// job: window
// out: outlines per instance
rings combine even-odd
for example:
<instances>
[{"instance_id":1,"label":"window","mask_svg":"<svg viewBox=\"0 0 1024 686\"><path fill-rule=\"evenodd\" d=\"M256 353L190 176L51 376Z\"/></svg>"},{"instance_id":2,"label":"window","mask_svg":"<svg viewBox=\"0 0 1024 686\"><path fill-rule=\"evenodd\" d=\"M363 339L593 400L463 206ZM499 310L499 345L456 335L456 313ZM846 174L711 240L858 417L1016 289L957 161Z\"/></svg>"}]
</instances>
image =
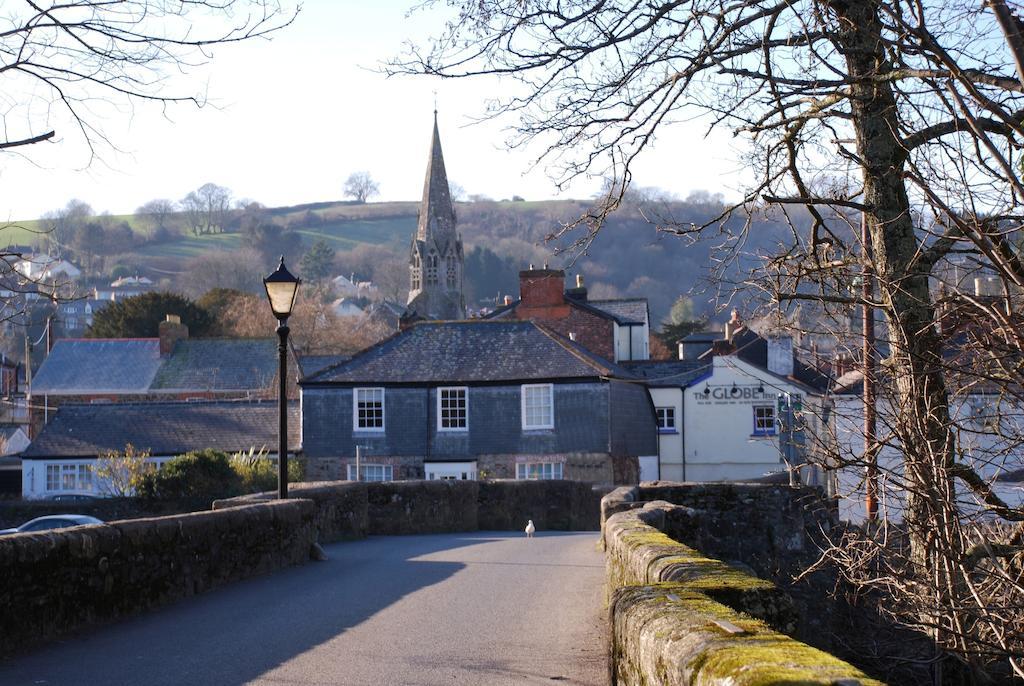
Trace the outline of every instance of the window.
<instances>
[{"instance_id":1,"label":"window","mask_svg":"<svg viewBox=\"0 0 1024 686\"><path fill-rule=\"evenodd\" d=\"M354 393L354 431L384 431L384 388L355 388Z\"/></svg>"},{"instance_id":2,"label":"window","mask_svg":"<svg viewBox=\"0 0 1024 686\"><path fill-rule=\"evenodd\" d=\"M521 391L522 415L522 426L524 430L549 429L554 428L553 407L553 386L549 384L535 384L533 385L523 385Z\"/></svg>"},{"instance_id":3,"label":"window","mask_svg":"<svg viewBox=\"0 0 1024 686\"><path fill-rule=\"evenodd\" d=\"M359 470L362 476L362 481L367 482L380 482L393 480L393 468L391 465L371 464L360 464ZM356 481L356 468L354 464L347 465L347 477L349 481Z\"/></svg>"},{"instance_id":4,"label":"window","mask_svg":"<svg viewBox=\"0 0 1024 686\"><path fill-rule=\"evenodd\" d=\"M454 290L457 288L458 276L458 266L454 256L449 256L447 260L447 286L449 290Z\"/></svg>"},{"instance_id":5,"label":"window","mask_svg":"<svg viewBox=\"0 0 1024 686\"><path fill-rule=\"evenodd\" d=\"M563 464L555 462L533 462L531 463L518 463L516 466L516 478L520 480L561 480L563 477Z\"/></svg>"},{"instance_id":6,"label":"window","mask_svg":"<svg viewBox=\"0 0 1024 686\"><path fill-rule=\"evenodd\" d=\"M437 403L438 427L438 431L464 431L468 429L468 389L464 387L443 387L438 389Z\"/></svg>"},{"instance_id":7,"label":"window","mask_svg":"<svg viewBox=\"0 0 1024 686\"><path fill-rule=\"evenodd\" d=\"M757 406L753 407L754 435L774 435L776 432L775 417L775 410L774 406Z\"/></svg>"},{"instance_id":8,"label":"window","mask_svg":"<svg viewBox=\"0 0 1024 686\"><path fill-rule=\"evenodd\" d=\"M431 253L426 257L426 267L425 280L428 285L438 284L438 273L439 259L438 255Z\"/></svg>"},{"instance_id":9,"label":"window","mask_svg":"<svg viewBox=\"0 0 1024 686\"><path fill-rule=\"evenodd\" d=\"M411 290L417 290L421 288L421 260L418 254L414 254L412 259L411 278Z\"/></svg>"},{"instance_id":10,"label":"window","mask_svg":"<svg viewBox=\"0 0 1024 686\"><path fill-rule=\"evenodd\" d=\"M91 491L93 487L93 475L91 463L74 463L72 464L52 464L46 465L46 491L60 492L65 491Z\"/></svg>"},{"instance_id":11,"label":"window","mask_svg":"<svg viewBox=\"0 0 1024 686\"><path fill-rule=\"evenodd\" d=\"M657 423L659 433L676 433L675 412L675 407L656 407Z\"/></svg>"},{"instance_id":12,"label":"window","mask_svg":"<svg viewBox=\"0 0 1024 686\"><path fill-rule=\"evenodd\" d=\"M46 465L46 491L53 491L60 490L60 465Z\"/></svg>"}]
</instances>

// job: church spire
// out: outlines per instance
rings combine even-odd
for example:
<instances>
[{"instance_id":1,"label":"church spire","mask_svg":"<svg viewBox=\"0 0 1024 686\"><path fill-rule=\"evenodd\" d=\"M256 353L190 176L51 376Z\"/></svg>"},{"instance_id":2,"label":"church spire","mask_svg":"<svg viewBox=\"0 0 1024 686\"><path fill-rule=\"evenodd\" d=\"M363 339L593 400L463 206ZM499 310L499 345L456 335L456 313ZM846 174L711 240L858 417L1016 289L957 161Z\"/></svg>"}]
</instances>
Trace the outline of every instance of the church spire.
<instances>
[{"instance_id":1,"label":"church spire","mask_svg":"<svg viewBox=\"0 0 1024 686\"><path fill-rule=\"evenodd\" d=\"M456 218L450 195L450 191L445 168L437 121L437 112L435 108L433 130L417 230L417 239L424 240L430 238L441 242L455 237Z\"/></svg>"}]
</instances>

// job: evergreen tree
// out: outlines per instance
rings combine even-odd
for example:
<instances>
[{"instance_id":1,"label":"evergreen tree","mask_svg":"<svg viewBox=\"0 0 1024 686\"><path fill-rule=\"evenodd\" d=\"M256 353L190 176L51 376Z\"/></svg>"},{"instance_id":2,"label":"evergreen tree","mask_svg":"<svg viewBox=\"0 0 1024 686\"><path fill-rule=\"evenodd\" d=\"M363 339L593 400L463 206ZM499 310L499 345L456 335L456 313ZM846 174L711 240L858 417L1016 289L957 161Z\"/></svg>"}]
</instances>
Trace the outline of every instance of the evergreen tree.
<instances>
[{"instance_id":1,"label":"evergreen tree","mask_svg":"<svg viewBox=\"0 0 1024 686\"><path fill-rule=\"evenodd\" d=\"M207 334L212 324L212 318L208 312L189 299L181 295L167 292L153 292L127 298L113 303L97 312L93 318L93 322L85 336L95 338L145 338L157 336L159 323L169 314L178 315L183 323L187 325L191 336L202 336Z\"/></svg>"},{"instance_id":2,"label":"evergreen tree","mask_svg":"<svg viewBox=\"0 0 1024 686\"><path fill-rule=\"evenodd\" d=\"M303 278L311 282L319 282L332 274L335 250L329 246L325 240L321 239L316 241L303 257L300 263L300 272Z\"/></svg>"}]
</instances>

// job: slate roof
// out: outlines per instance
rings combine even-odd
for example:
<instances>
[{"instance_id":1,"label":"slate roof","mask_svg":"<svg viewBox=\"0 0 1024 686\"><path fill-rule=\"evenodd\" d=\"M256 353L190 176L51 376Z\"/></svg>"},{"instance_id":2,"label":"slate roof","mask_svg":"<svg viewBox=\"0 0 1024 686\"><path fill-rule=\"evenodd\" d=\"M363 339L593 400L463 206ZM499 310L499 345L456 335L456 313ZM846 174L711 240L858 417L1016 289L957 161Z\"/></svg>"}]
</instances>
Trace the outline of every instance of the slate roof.
<instances>
[{"instance_id":1,"label":"slate roof","mask_svg":"<svg viewBox=\"0 0 1024 686\"><path fill-rule=\"evenodd\" d=\"M642 324L648 321L648 301L644 298L635 298L631 299L597 300L583 301L585 303L610 315L622 324Z\"/></svg>"},{"instance_id":2,"label":"slate roof","mask_svg":"<svg viewBox=\"0 0 1024 686\"><path fill-rule=\"evenodd\" d=\"M178 341L170 356L160 357L158 338L148 339L59 339L32 381L32 393L40 395L138 394L183 391L253 391L266 389L272 384L277 368L277 342L273 339L186 339Z\"/></svg>"},{"instance_id":3,"label":"slate roof","mask_svg":"<svg viewBox=\"0 0 1024 686\"><path fill-rule=\"evenodd\" d=\"M157 373L151 386L152 391L195 390L228 391L265 389L271 385L277 373L277 341L269 339L185 339L177 342L171 355L166 358Z\"/></svg>"},{"instance_id":4,"label":"slate roof","mask_svg":"<svg viewBox=\"0 0 1024 686\"><path fill-rule=\"evenodd\" d=\"M140 394L148 392L161 364L159 340L155 339L59 339L32 380L32 392L37 395L52 394L74 395L99 393Z\"/></svg>"},{"instance_id":5,"label":"slate roof","mask_svg":"<svg viewBox=\"0 0 1024 686\"><path fill-rule=\"evenodd\" d=\"M711 371L711 366L707 361L691 360L659 360L657 361L634 361L622 362L621 365L637 376L645 380L648 387L685 387Z\"/></svg>"},{"instance_id":6,"label":"slate roof","mask_svg":"<svg viewBox=\"0 0 1024 686\"><path fill-rule=\"evenodd\" d=\"M348 360L352 356L338 354L336 355L302 355L297 359L301 375L305 377L316 373L327 368Z\"/></svg>"},{"instance_id":7,"label":"slate roof","mask_svg":"<svg viewBox=\"0 0 1024 686\"><path fill-rule=\"evenodd\" d=\"M768 370L768 361L767 340L749 328L743 327L737 331L733 338L732 342L736 349L735 355L741 359L753 365ZM794 357L792 379L800 382L819 392L828 390L830 383L829 377L804 363Z\"/></svg>"},{"instance_id":8,"label":"slate roof","mask_svg":"<svg viewBox=\"0 0 1024 686\"><path fill-rule=\"evenodd\" d=\"M454 322L425 322L419 323L357 354L347 361L305 378L300 384L339 383L416 383L521 381L609 376L635 378L628 371L591 354L576 344L531 321L473 320Z\"/></svg>"},{"instance_id":9,"label":"slate roof","mask_svg":"<svg viewBox=\"0 0 1024 686\"><path fill-rule=\"evenodd\" d=\"M96 457L112 450L121 450L129 443L139 450L149 450L152 455L176 455L195 450L211 448L232 452L264 447L276 453L278 417L276 402L222 402L127 403L95 405L65 405L60 407L52 419L22 455L23 459ZM294 451L301 445L301 420L298 403L293 401L289 406L289 448Z\"/></svg>"}]
</instances>

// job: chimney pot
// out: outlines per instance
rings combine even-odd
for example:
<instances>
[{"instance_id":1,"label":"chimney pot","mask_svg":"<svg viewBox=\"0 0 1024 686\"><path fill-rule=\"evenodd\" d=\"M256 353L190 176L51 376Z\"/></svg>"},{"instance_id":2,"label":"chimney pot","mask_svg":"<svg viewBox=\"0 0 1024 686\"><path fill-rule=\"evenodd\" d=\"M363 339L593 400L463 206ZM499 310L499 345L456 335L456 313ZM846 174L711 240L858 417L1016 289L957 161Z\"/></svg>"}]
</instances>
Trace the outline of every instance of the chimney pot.
<instances>
[{"instance_id":1,"label":"chimney pot","mask_svg":"<svg viewBox=\"0 0 1024 686\"><path fill-rule=\"evenodd\" d=\"M504 298L504 305L509 306L507 305L511 305L513 301L513 297L510 295L505 295Z\"/></svg>"},{"instance_id":2,"label":"chimney pot","mask_svg":"<svg viewBox=\"0 0 1024 686\"><path fill-rule=\"evenodd\" d=\"M583 288L584 286L584 278L582 274L577 274L576 277L576 287L579 288Z\"/></svg>"}]
</instances>

